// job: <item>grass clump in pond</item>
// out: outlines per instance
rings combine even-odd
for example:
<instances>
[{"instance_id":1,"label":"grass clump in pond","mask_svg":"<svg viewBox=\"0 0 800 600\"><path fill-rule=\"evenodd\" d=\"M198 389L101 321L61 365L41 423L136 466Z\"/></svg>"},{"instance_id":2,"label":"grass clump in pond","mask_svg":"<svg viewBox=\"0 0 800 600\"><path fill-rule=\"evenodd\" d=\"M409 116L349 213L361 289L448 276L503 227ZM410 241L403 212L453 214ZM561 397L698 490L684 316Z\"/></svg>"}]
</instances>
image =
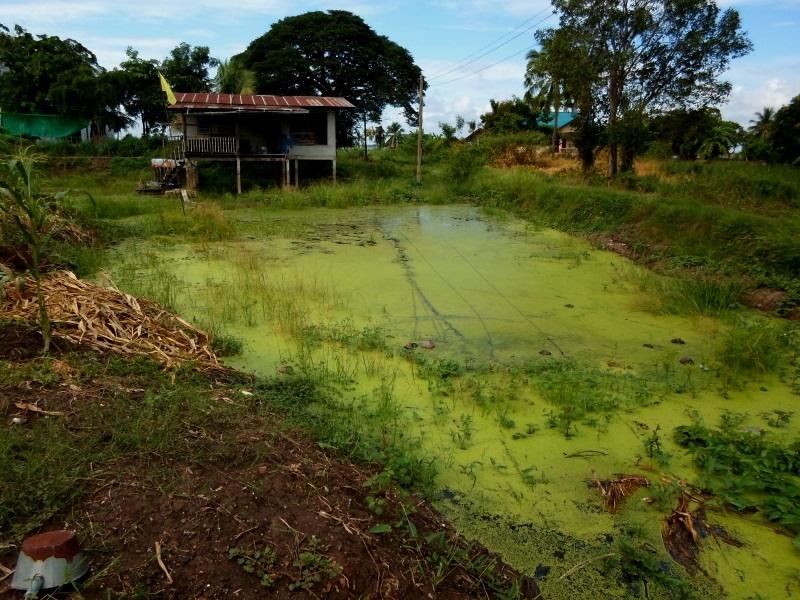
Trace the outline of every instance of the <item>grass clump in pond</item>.
<instances>
[{"instance_id":1,"label":"grass clump in pond","mask_svg":"<svg viewBox=\"0 0 800 600\"><path fill-rule=\"evenodd\" d=\"M788 442L771 433L755 428L741 428L745 415L725 413L718 428L707 427L699 417L695 417L692 424L675 428L674 437L677 444L688 451L701 475L701 487L717 495L724 504L744 513L757 511L766 519L777 524L787 532L795 536L795 543L800 549L800 437Z\"/></svg>"},{"instance_id":2,"label":"grass clump in pond","mask_svg":"<svg viewBox=\"0 0 800 600\"><path fill-rule=\"evenodd\" d=\"M331 342L353 351L387 351L386 335L381 327L373 326L366 326L358 330L349 319L333 325L313 324L305 327L300 331L301 343L313 346L326 342Z\"/></svg>"},{"instance_id":3,"label":"grass clump in pond","mask_svg":"<svg viewBox=\"0 0 800 600\"><path fill-rule=\"evenodd\" d=\"M730 311L739 307L744 288L738 281L716 279L699 276L693 279L677 278L648 277L641 287L650 295L644 306L656 314L716 316Z\"/></svg>"},{"instance_id":4,"label":"grass clump in pond","mask_svg":"<svg viewBox=\"0 0 800 600\"><path fill-rule=\"evenodd\" d=\"M197 204L190 212L190 216L192 223L190 231L191 236L198 241L207 243L214 241L220 241L229 239L234 236L235 230L233 226L228 220L224 212L218 204L206 202L202 202Z\"/></svg>"},{"instance_id":5,"label":"grass clump in pond","mask_svg":"<svg viewBox=\"0 0 800 600\"><path fill-rule=\"evenodd\" d=\"M565 359L533 361L527 365L525 371L534 387L553 408L547 414L547 426L560 430L567 438L575 434L577 424L582 422L591 426L602 428L602 423L598 418L608 419L616 410L641 406L655 402L666 391L663 387L667 380L652 382L649 378L632 373L618 373L580 364L572 359Z\"/></svg>"},{"instance_id":6,"label":"grass clump in pond","mask_svg":"<svg viewBox=\"0 0 800 600\"><path fill-rule=\"evenodd\" d=\"M728 328L722 335L717 353L720 361L726 369L735 374L743 374L764 373L773 371L786 362L787 355L797 351L797 345L794 334L787 326L763 319L736 317Z\"/></svg>"}]
</instances>

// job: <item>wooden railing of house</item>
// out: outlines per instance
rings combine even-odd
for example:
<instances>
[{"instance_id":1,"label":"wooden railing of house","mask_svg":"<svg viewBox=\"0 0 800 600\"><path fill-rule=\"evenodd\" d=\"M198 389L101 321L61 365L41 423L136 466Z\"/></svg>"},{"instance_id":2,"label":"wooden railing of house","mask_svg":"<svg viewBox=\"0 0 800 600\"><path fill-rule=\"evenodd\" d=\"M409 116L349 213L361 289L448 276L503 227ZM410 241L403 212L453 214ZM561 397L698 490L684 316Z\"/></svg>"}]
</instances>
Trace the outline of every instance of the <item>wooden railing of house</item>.
<instances>
[{"instance_id":1,"label":"wooden railing of house","mask_svg":"<svg viewBox=\"0 0 800 600\"><path fill-rule=\"evenodd\" d=\"M187 155L233 155L237 153L237 142L236 137L190 137L185 139L185 145L184 150Z\"/></svg>"}]
</instances>

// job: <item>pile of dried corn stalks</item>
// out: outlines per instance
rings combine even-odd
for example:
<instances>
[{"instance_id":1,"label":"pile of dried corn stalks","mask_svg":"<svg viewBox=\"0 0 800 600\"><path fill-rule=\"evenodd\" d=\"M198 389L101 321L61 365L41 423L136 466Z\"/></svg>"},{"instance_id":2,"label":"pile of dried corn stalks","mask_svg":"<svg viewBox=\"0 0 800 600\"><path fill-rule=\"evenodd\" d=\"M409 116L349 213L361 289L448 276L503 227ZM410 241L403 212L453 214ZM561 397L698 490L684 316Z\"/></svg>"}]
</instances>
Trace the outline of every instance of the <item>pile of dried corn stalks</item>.
<instances>
[{"instance_id":1,"label":"pile of dried corn stalks","mask_svg":"<svg viewBox=\"0 0 800 600\"><path fill-rule=\"evenodd\" d=\"M131 355L146 355L170 368L190 360L201 370L219 370L219 362L211 349L209 335L180 318L164 310L152 302L137 299L116 289L105 288L79 279L71 272L61 271L52 274L42 280L42 288L52 326L52 337L102 350ZM28 278L23 287L12 283L6 284L0 297L0 318L37 322L38 312L34 280Z\"/></svg>"}]
</instances>

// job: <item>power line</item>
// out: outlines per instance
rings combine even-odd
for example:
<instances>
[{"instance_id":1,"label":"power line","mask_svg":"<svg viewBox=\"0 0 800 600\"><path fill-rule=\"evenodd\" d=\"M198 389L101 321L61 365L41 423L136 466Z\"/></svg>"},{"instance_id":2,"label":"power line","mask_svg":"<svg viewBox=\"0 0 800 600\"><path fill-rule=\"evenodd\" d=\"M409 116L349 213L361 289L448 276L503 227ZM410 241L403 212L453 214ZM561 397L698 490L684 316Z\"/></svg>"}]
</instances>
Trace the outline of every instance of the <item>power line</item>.
<instances>
[{"instance_id":1,"label":"power line","mask_svg":"<svg viewBox=\"0 0 800 600\"><path fill-rule=\"evenodd\" d=\"M518 50L503 59L472 72L461 76L431 85L430 87L441 86L464 79L471 77L511 59L522 53L526 53L534 47L530 46L527 46L521 50Z\"/></svg>"},{"instance_id":2,"label":"power line","mask_svg":"<svg viewBox=\"0 0 800 600\"><path fill-rule=\"evenodd\" d=\"M496 43L511 34L512 34L524 25L537 18L549 9L543 9L519 25L514 29L472 53L454 66L442 72L435 74L428 78L430 80L439 78L461 69L494 52L533 29L552 16L552 13L543 19L531 25L499 44ZM491 48L473 58L474 55L491 46Z\"/></svg>"},{"instance_id":3,"label":"power line","mask_svg":"<svg viewBox=\"0 0 800 600\"><path fill-rule=\"evenodd\" d=\"M430 84L433 86L441 86L473 76L509 60L513 58L522 52L526 53L535 46L526 46L524 49L518 50L500 60L464 75L441 82ZM545 17L529 28L529 29L540 25L552 17L553 13Z\"/></svg>"}]
</instances>

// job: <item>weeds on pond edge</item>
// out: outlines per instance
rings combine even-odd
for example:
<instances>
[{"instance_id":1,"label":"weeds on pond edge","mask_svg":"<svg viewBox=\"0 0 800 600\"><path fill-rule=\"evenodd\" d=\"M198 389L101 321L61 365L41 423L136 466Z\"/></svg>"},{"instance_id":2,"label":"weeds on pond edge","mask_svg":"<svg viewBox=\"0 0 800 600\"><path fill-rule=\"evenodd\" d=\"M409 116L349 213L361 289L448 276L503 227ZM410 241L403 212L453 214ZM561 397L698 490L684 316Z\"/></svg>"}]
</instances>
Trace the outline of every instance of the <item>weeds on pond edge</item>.
<instances>
[{"instance_id":1,"label":"weeds on pond edge","mask_svg":"<svg viewBox=\"0 0 800 600\"><path fill-rule=\"evenodd\" d=\"M718 429L706 426L699 417L695 417L692 424L679 427L674 432L675 442L691 454L695 465L701 475L699 486L715 495L723 504L743 513L756 511L765 519L776 524L784 531L793 536L795 545L800 549L800 438L787 442L775 438L774 434L757 428L742 428L744 414L726 413Z\"/></svg>"}]
</instances>

